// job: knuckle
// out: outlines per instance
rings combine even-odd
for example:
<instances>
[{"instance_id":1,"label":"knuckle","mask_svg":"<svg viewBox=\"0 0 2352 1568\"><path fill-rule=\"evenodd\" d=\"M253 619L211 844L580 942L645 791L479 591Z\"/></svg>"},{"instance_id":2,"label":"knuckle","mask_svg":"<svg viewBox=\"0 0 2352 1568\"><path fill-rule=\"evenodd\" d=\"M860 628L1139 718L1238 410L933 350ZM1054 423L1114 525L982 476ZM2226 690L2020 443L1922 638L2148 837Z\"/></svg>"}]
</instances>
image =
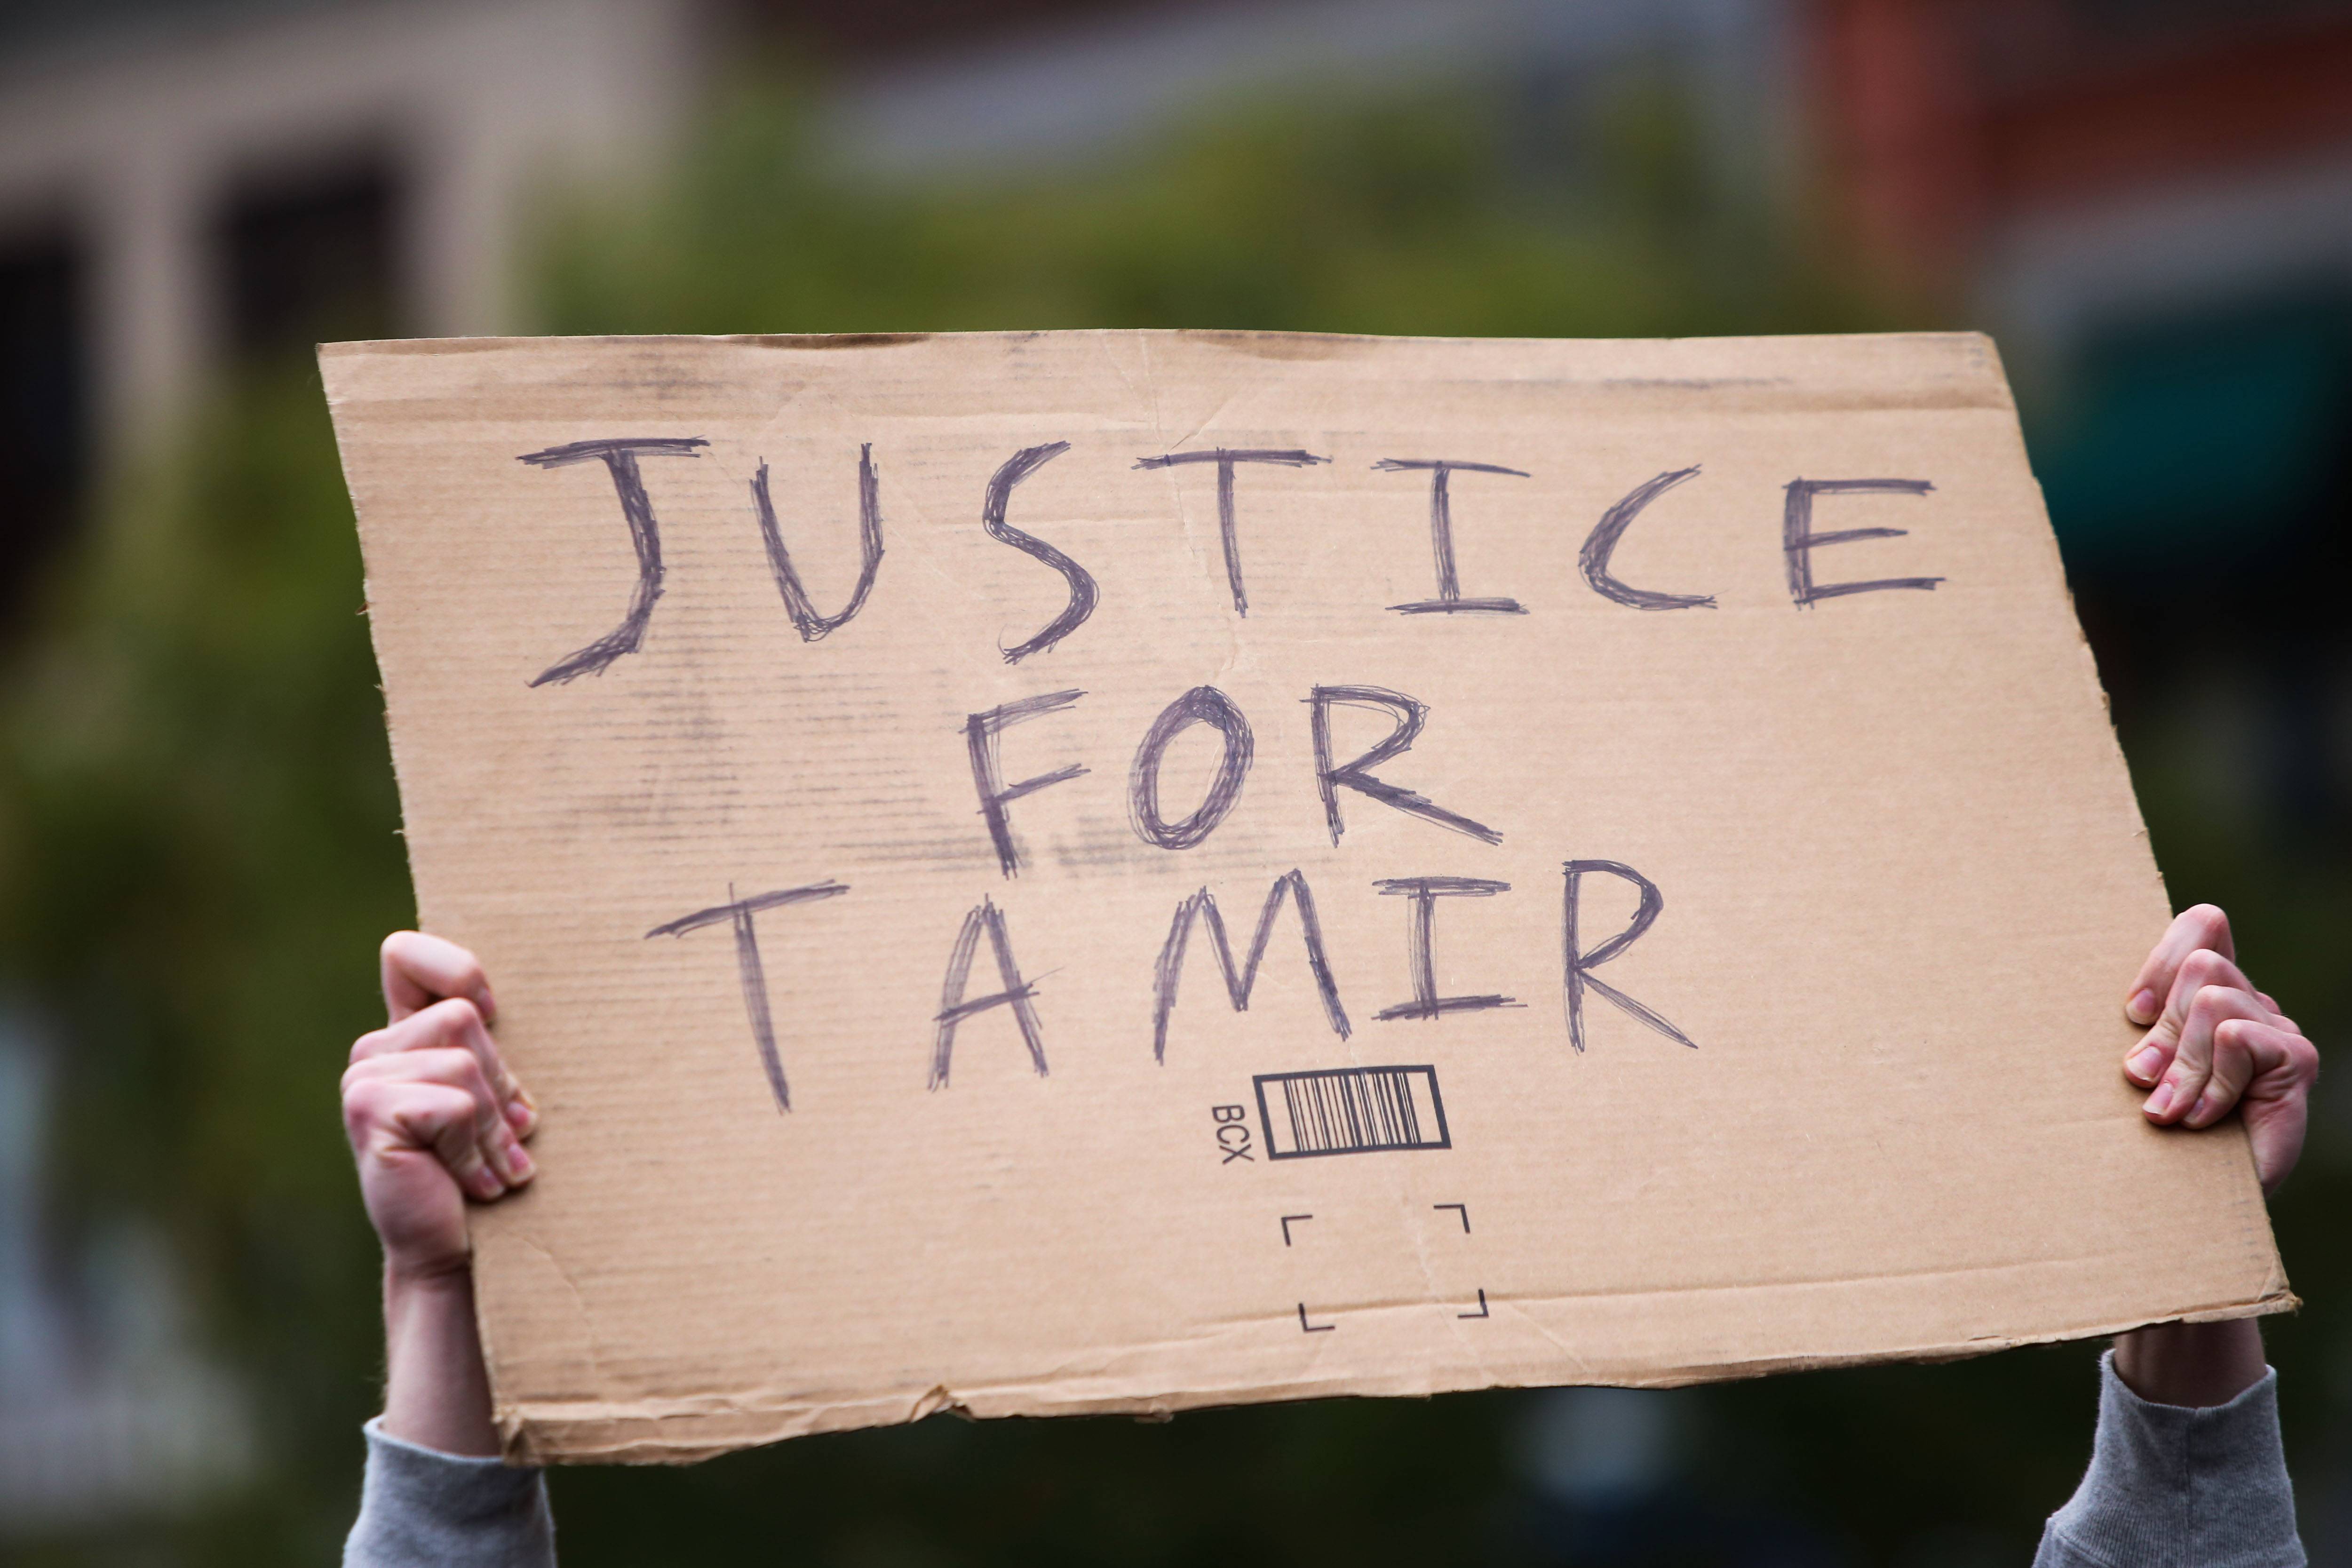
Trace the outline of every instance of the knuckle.
<instances>
[{"instance_id":1,"label":"knuckle","mask_svg":"<svg viewBox=\"0 0 2352 1568\"><path fill-rule=\"evenodd\" d=\"M415 1054L432 1081L447 1089L466 1094L469 1100L478 1096L486 1086L478 1062L472 1054L461 1047L442 1045Z\"/></svg>"},{"instance_id":2,"label":"knuckle","mask_svg":"<svg viewBox=\"0 0 2352 1568\"><path fill-rule=\"evenodd\" d=\"M388 1086L380 1079L371 1077L347 1078L342 1090L342 1107L346 1125L355 1129L372 1125L384 1119L387 1110Z\"/></svg>"},{"instance_id":3,"label":"knuckle","mask_svg":"<svg viewBox=\"0 0 2352 1568\"><path fill-rule=\"evenodd\" d=\"M384 1047L387 1031L376 1030L361 1035L354 1042L347 1058L350 1063L354 1065L379 1053Z\"/></svg>"},{"instance_id":4,"label":"knuckle","mask_svg":"<svg viewBox=\"0 0 2352 1568\"><path fill-rule=\"evenodd\" d=\"M2192 994L2189 1010L2192 1016L2212 1017L2215 1014L2233 1013L2235 995L2234 988L2221 983L2206 983L2199 985Z\"/></svg>"},{"instance_id":5,"label":"knuckle","mask_svg":"<svg viewBox=\"0 0 2352 1568\"><path fill-rule=\"evenodd\" d=\"M2191 923L2191 927L2206 938L2204 945L2212 946L2219 941L2226 941L2231 931L2226 912L2217 905L2204 901L2184 912Z\"/></svg>"},{"instance_id":6,"label":"knuckle","mask_svg":"<svg viewBox=\"0 0 2352 1568\"><path fill-rule=\"evenodd\" d=\"M409 1030L412 1037L409 1049L460 1047L469 1030L480 1021L470 1004L459 999L445 999L420 1009L394 1028Z\"/></svg>"},{"instance_id":7,"label":"knuckle","mask_svg":"<svg viewBox=\"0 0 2352 1568\"><path fill-rule=\"evenodd\" d=\"M444 1084L422 1084L415 1087L415 1109L420 1123L439 1132L467 1125L470 1119L471 1100L463 1090Z\"/></svg>"}]
</instances>

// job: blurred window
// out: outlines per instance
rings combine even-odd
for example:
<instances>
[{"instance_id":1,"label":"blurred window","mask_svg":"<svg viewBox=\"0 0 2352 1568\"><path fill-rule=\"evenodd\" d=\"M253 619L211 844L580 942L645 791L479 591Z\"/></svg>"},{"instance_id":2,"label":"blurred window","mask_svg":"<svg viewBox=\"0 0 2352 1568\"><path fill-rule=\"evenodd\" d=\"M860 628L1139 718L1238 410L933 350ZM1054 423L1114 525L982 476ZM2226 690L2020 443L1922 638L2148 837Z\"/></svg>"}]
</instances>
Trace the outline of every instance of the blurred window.
<instances>
[{"instance_id":1,"label":"blurred window","mask_svg":"<svg viewBox=\"0 0 2352 1568\"><path fill-rule=\"evenodd\" d=\"M228 342L235 353L247 359L304 354L318 342L396 336L401 315L398 266L401 195L398 181L388 165L371 160L305 177L252 184L232 198L222 223Z\"/></svg>"},{"instance_id":2,"label":"blurred window","mask_svg":"<svg viewBox=\"0 0 2352 1568\"><path fill-rule=\"evenodd\" d=\"M2179 570L2193 564L2212 573L2269 571L2341 521L2347 440L2352 437L2352 300L2322 296L2189 320L2144 324L2103 334L2080 360L2072 417L2038 433L2035 456L2053 522L2073 568L2127 572Z\"/></svg>"},{"instance_id":3,"label":"blurred window","mask_svg":"<svg viewBox=\"0 0 2352 1568\"><path fill-rule=\"evenodd\" d=\"M87 266L83 253L68 240L52 237L0 248L0 470L9 477L7 497L0 502L0 626L15 617L32 575L68 530L80 500L87 471L89 428L82 301Z\"/></svg>"}]
</instances>

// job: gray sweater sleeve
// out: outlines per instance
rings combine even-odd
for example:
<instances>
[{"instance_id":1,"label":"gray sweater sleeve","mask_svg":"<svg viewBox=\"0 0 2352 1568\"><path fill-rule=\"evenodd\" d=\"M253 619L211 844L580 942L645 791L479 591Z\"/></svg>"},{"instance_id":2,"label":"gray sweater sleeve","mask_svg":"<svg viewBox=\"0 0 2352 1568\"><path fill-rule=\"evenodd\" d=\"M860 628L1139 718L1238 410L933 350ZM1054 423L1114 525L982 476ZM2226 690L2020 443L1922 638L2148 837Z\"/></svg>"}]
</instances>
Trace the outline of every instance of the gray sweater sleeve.
<instances>
[{"instance_id":1,"label":"gray sweater sleeve","mask_svg":"<svg viewBox=\"0 0 2352 1568\"><path fill-rule=\"evenodd\" d=\"M360 1515L345 1544L344 1568L555 1568L553 1522L541 1471L508 1466L498 1459L451 1456L388 1436L380 1429L380 1416L364 1426L368 1448Z\"/></svg>"},{"instance_id":2,"label":"gray sweater sleeve","mask_svg":"<svg viewBox=\"0 0 2352 1568\"><path fill-rule=\"evenodd\" d=\"M2075 1495L2050 1519L2035 1559L2035 1568L2302 1568L2307 1560L2299 1539L2278 1422L2275 1371L2224 1405L2200 1409L2152 1404L2133 1394L2116 1373L2111 1353L2102 1361L2100 1410L2092 1461Z\"/></svg>"}]
</instances>

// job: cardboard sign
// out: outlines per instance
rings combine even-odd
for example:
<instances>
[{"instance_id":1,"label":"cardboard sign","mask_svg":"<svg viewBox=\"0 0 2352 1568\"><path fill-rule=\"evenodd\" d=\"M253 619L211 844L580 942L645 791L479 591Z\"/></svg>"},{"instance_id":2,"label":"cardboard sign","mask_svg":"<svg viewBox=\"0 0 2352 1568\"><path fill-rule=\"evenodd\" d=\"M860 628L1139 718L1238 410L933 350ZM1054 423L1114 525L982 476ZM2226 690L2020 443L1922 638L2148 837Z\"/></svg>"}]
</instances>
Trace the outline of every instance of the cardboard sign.
<instances>
[{"instance_id":1,"label":"cardboard sign","mask_svg":"<svg viewBox=\"0 0 2352 1568\"><path fill-rule=\"evenodd\" d=\"M332 345L322 361L360 525L422 924L480 952L502 1003L501 1041L545 1110L537 1184L476 1217L480 1308L501 1425L518 1458L662 1459L929 1414L1155 1413L1213 1403L1580 1382L1655 1384L1882 1358L1944 1356L2289 1302L2242 1135L2152 1131L2123 1078L2121 992L2168 914L1991 344L1974 335L1600 343L1116 331L925 337L435 342Z\"/></svg>"}]
</instances>

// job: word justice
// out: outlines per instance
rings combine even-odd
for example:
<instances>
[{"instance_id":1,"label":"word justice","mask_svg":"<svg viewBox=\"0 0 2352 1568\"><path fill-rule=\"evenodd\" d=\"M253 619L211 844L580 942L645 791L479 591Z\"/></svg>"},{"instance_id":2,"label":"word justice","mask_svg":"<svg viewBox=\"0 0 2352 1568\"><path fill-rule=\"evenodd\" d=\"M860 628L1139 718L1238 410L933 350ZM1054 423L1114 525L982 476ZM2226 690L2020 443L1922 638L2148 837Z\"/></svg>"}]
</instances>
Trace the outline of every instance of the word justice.
<instances>
[{"instance_id":1,"label":"word justice","mask_svg":"<svg viewBox=\"0 0 2352 1568\"><path fill-rule=\"evenodd\" d=\"M582 441L522 455L519 460L544 469L600 461L607 469L633 542L639 576L628 610L615 629L543 669L530 685L560 684L602 670L639 648L665 584L660 530L640 471L641 458L696 456L709 441L691 437L614 438ZM1921 576L1822 583L1815 579L1812 553L1823 547L1907 533L1885 526L1814 531L1815 498L1862 493L1926 496L1935 488L1923 479L1790 479L1786 486L1780 540L1790 595L1799 609L1828 598L1887 590L1933 590L1943 578ZM817 641L855 619L868 600L885 554L881 488L870 442L858 455L860 574L843 608L828 616L814 605L783 540L764 461L750 482L751 505L785 611L803 641ZM1088 621L1099 598L1097 580L1082 563L1007 521L1012 491L1071 446L1056 441L1019 450L997 468L984 489L980 521L987 535L1061 574L1068 591L1064 609L1034 635L999 651L1010 665L1055 646ZM1437 596L1388 606L1403 615L1521 615L1526 607L1509 597L1465 595L1455 564L1451 477L1458 472L1527 478L1527 472L1497 464L1434 458L1385 458L1372 465L1376 471L1426 473ZM1696 465L1649 479L1604 511L1579 550L1580 573L1594 594L1644 612L1713 608L1717 601L1708 594L1660 592L1629 585L1611 573L1612 556L1633 521L1661 494L1699 475ZM1213 464L1223 564L1234 611L1248 614L1236 491L1236 471L1244 465L1318 466L1332 460L1300 449L1215 448L1148 456L1134 463L1139 470Z\"/></svg>"}]
</instances>

